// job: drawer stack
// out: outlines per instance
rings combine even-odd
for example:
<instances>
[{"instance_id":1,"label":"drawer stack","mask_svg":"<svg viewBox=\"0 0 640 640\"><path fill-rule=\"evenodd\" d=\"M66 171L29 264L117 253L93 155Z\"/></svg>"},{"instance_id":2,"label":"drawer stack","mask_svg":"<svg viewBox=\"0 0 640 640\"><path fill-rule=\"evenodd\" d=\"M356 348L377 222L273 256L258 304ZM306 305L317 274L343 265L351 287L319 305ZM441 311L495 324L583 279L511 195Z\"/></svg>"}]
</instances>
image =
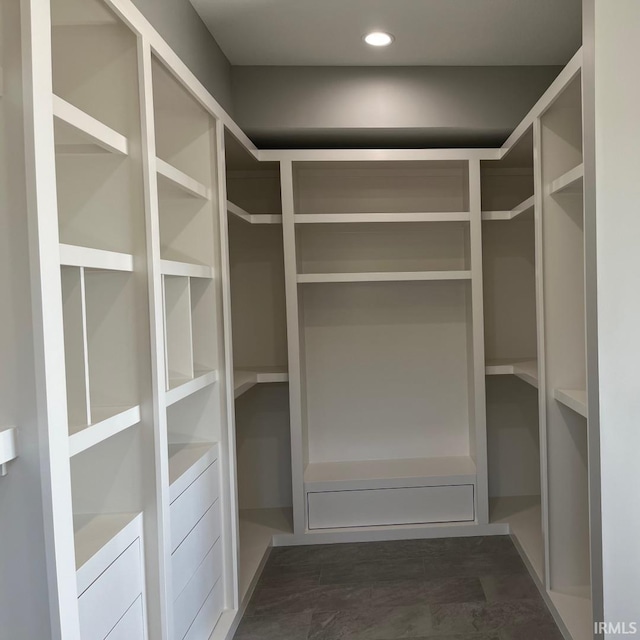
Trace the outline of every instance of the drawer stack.
<instances>
[{"instance_id":1,"label":"drawer stack","mask_svg":"<svg viewBox=\"0 0 640 640\"><path fill-rule=\"evenodd\" d=\"M182 444L171 457L175 469L179 464L180 456L184 460L194 454L201 454L198 460L171 483L170 492L171 543L172 555L172 579L174 606L174 640L207 640L214 628L224 607L224 592L222 576L222 554L219 464L215 447L186 447Z\"/></svg>"},{"instance_id":2,"label":"drawer stack","mask_svg":"<svg viewBox=\"0 0 640 640\"><path fill-rule=\"evenodd\" d=\"M121 516L103 516L98 519L93 519L83 526L77 536L81 553L83 544L90 545L110 530L114 535L84 562L76 571L81 634L82 640L143 640L147 638L145 616L144 563L143 557L142 514L138 514L120 529Z\"/></svg>"}]
</instances>

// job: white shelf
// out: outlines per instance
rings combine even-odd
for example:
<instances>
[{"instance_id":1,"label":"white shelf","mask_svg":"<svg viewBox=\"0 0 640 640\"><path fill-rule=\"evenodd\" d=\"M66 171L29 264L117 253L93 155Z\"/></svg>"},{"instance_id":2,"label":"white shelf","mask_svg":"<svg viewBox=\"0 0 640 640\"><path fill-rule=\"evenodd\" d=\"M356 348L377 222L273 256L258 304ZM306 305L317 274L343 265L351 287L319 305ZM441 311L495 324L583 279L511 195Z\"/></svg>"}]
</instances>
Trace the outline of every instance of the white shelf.
<instances>
[{"instance_id":1,"label":"white shelf","mask_svg":"<svg viewBox=\"0 0 640 640\"><path fill-rule=\"evenodd\" d=\"M156 162L156 169L161 183L163 182L169 187L185 195L206 200L210 199L210 192L208 188L178 169L157 157Z\"/></svg>"},{"instance_id":2,"label":"white shelf","mask_svg":"<svg viewBox=\"0 0 640 640\"><path fill-rule=\"evenodd\" d=\"M214 276L213 268L206 265L202 265L168 260L161 260L161 272L163 275L180 276L195 278L201 278L212 279Z\"/></svg>"},{"instance_id":3,"label":"white shelf","mask_svg":"<svg viewBox=\"0 0 640 640\"><path fill-rule=\"evenodd\" d=\"M544 563L544 544L542 532L542 521L541 500L540 496L512 496L508 497L494 498L490 500L490 522L494 524L505 523L509 525L511 534L515 536L530 563L540 580L543 581Z\"/></svg>"},{"instance_id":4,"label":"white shelf","mask_svg":"<svg viewBox=\"0 0 640 640\"><path fill-rule=\"evenodd\" d=\"M83 592L100 573L137 538L141 535L142 521L142 514L136 513L118 513L114 514L74 514L74 535L76 567L76 577L79 593Z\"/></svg>"},{"instance_id":5,"label":"white shelf","mask_svg":"<svg viewBox=\"0 0 640 640\"><path fill-rule=\"evenodd\" d=\"M258 384L262 384L288 382L289 378L287 368L285 367L256 367L249 369L239 369L234 371L234 397L237 398L254 386Z\"/></svg>"},{"instance_id":6,"label":"white shelf","mask_svg":"<svg viewBox=\"0 0 640 640\"><path fill-rule=\"evenodd\" d=\"M551 183L549 189L549 195L568 194L582 194L583 188L584 164L579 165Z\"/></svg>"},{"instance_id":7,"label":"white shelf","mask_svg":"<svg viewBox=\"0 0 640 640\"><path fill-rule=\"evenodd\" d=\"M470 221L470 212L416 212L414 213L378 213L302 214L295 214L294 219L296 224L361 223L395 223L418 222L449 222Z\"/></svg>"},{"instance_id":8,"label":"white shelf","mask_svg":"<svg viewBox=\"0 0 640 640\"><path fill-rule=\"evenodd\" d=\"M240 207L229 201L227 201L227 211L233 215L250 224L282 224L282 215L278 214L251 214Z\"/></svg>"},{"instance_id":9,"label":"white shelf","mask_svg":"<svg viewBox=\"0 0 640 640\"><path fill-rule=\"evenodd\" d=\"M54 94L53 99L53 112L56 126L55 135L57 152L65 154L90 154L107 152L122 155L128 155L128 143L127 138Z\"/></svg>"},{"instance_id":10,"label":"white shelf","mask_svg":"<svg viewBox=\"0 0 640 640\"><path fill-rule=\"evenodd\" d=\"M253 584L271 546L274 534L292 534L292 513L290 508L272 508L264 509L239 510L239 542L240 553L239 580L240 602L243 602Z\"/></svg>"},{"instance_id":11,"label":"white shelf","mask_svg":"<svg viewBox=\"0 0 640 640\"><path fill-rule=\"evenodd\" d=\"M169 444L169 468L170 502L174 501L194 480L218 458L218 443L188 443L184 444Z\"/></svg>"},{"instance_id":12,"label":"white shelf","mask_svg":"<svg viewBox=\"0 0 640 640\"><path fill-rule=\"evenodd\" d=\"M204 371L202 372L196 371L193 379L170 378L170 387L166 392L165 401L167 407L211 385L215 384L218 380L218 371Z\"/></svg>"},{"instance_id":13,"label":"white shelf","mask_svg":"<svg viewBox=\"0 0 640 640\"><path fill-rule=\"evenodd\" d=\"M535 196L531 196L511 210L509 211L482 211L482 221L511 220L523 214L533 210L535 206Z\"/></svg>"},{"instance_id":14,"label":"white shelf","mask_svg":"<svg viewBox=\"0 0 640 640\"><path fill-rule=\"evenodd\" d=\"M128 408L116 407L91 407L92 424L78 429L70 424L69 449L70 458L74 456L141 422L141 412L140 405Z\"/></svg>"},{"instance_id":15,"label":"white shelf","mask_svg":"<svg viewBox=\"0 0 640 640\"><path fill-rule=\"evenodd\" d=\"M388 488L420 486L433 486L467 484L476 484L476 469L474 461L468 456L453 457L381 460L308 463L304 475L305 487L307 491L356 490L384 487Z\"/></svg>"},{"instance_id":16,"label":"white shelf","mask_svg":"<svg viewBox=\"0 0 640 640\"><path fill-rule=\"evenodd\" d=\"M537 360L510 360L501 360L487 361L485 369L486 375L514 375L534 387L538 389L538 369Z\"/></svg>"},{"instance_id":17,"label":"white shelf","mask_svg":"<svg viewBox=\"0 0 640 640\"><path fill-rule=\"evenodd\" d=\"M588 417L587 394L585 390L577 390L555 389L553 393L555 399L580 415L586 418Z\"/></svg>"},{"instance_id":18,"label":"white shelf","mask_svg":"<svg viewBox=\"0 0 640 640\"><path fill-rule=\"evenodd\" d=\"M60 244L60 265L67 266L83 267L93 269L128 272L132 272L134 268L132 255L121 253L65 244Z\"/></svg>"},{"instance_id":19,"label":"white shelf","mask_svg":"<svg viewBox=\"0 0 640 640\"><path fill-rule=\"evenodd\" d=\"M391 282L416 281L471 280L471 271L465 270L457 271L434 271L412 272L387 272L339 273L297 274L297 283L343 283L366 282Z\"/></svg>"}]
</instances>

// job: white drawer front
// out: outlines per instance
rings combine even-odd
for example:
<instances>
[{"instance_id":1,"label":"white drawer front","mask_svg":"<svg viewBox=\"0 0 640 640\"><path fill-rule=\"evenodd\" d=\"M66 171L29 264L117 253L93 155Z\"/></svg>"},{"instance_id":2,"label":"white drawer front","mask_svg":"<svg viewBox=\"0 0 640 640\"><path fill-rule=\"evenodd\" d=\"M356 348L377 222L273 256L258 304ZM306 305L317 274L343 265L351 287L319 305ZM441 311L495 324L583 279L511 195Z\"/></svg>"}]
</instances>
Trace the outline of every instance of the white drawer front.
<instances>
[{"instance_id":1,"label":"white drawer front","mask_svg":"<svg viewBox=\"0 0 640 640\"><path fill-rule=\"evenodd\" d=\"M82 640L104 640L143 591L143 577L141 553L139 539L126 549L109 567L79 598L79 608L81 635Z\"/></svg>"},{"instance_id":2,"label":"white drawer front","mask_svg":"<svg viewBox=\"0 0 640 640\"><path fill-rule=\"evenodd\" d=\"M218 462L216 461L193 482L170 506L171 532L172 553L176 549L219 496L219 483Z\"/></svg>"},{"instance_id":3,"label":"white drawer front","mask_svg":"<svg viewBox=\"0 0 640 640\"><path fill-rule=\"evenodd\" d=\"M146 640L144 628L144 617L142 603L142 596L140 596L130 608L107 637L106 640Z\"/></svg>"},{"instance_id":4,"label":"white drawer front","mask_svg":"<svg viewBox=\"0 0 640 640\"><path fill-rule=\"evenodd\" d=\"M474 485L458 485L456 486L443 486L323 492L307 493L308 505L309 529L339 528L384 525L474 521Z\"/></svg>"},{"instance_id":5,"label":"white drawer front","mask_svg":"<svg viewBox=\"0 0 640 640\"><path fill-rule=\"evenodd\" d=\"M223 610L224 602L224 597L223 580L219 579L213 590L212 590L184 639L185 640L200 640L209 638L217 623Z\"/></svg>"},{"instance_id":6,"label":"white drawer front","mask_svg":"<svg viewBox=\"0 0 640 640\"><path fill-rule=\"evenodd\" d=\"M219 581L222 571L221 541L219 540L213 547L174 604L174 639L179 640L183 639L214 586Z\"/></svg>"},{"instance_id":7,"label":"white drawer front","mask_svg":"<svg viewBox=\"0 0 640 640\"><path fill-rule=\"evenodd\" d=\"M221 518L218 500L213 504L194 528L174 552L172 556L172 573L173 595L174 600L179 596L216 541L221 535Z\"/></svg>"}]
</instances>

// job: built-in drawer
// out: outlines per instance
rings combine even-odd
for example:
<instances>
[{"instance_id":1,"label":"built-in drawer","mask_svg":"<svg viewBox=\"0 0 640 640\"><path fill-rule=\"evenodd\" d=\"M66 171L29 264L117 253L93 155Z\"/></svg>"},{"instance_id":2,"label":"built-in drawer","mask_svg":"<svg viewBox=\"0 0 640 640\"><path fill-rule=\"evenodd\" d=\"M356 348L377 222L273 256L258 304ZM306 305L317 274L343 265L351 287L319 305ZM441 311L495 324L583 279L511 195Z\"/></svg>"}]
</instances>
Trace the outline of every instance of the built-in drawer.
<instances>
[{"instance_id":1,"label":"built-in drawer","mask_svg":"<svg viewBox=\"0 0 640 640\"><path fill-rule=\"evenodd\" d=\"M173 596L174 600L180 595L214 544L219 539L221 532L221 517L218 499L209 509L172 555L172 574Z\"/></svg>"},{"instance_id":2,"label":"built-in drawer","mask_svg":"<svg viewBox=\"0 0 640 640\"><path fill-rule=\"evenodd\" d=\"M218 540L203 561L174 604L174 640L182 640L197 616L199 611L207 599L222 573L222 564L221 541Z\"/></svg>"},{"instance_id":3,"label":"built-in drawer","mask_svg":"<svg viewBox=\"0 0 640 640\"><path fill-rule=\"evenodd\" d=\"M474 521L474 485L469 485L441 486L398 488L389 488L319 492L309 492L307 496L309 529L340 528L385 525L417 524Z\"/></svg>"},{"instance_id":4,"label":"built-in drawer","mask_svg":"<svg viewBox=\"0 0 640 640\"><path fill-rule=\"evenodd\" d=\"M171 545L172 553L179 546L219 496L219 481L218 462L216 461L210 466L182 493L170 504L171 536Z\"/></svg>"},{"instance_id":5,"label":"built-in drawer","mask_svg":"<svg viewBox=\"0 0 640 640\"><path fill-rule=\"evenodd\" d=\"M143 574L140 541L136 540L82 593L78 599L81 635L82 640L104 640L141 594L143 590Z\"/></svg>"},{"instance_id":6,"label":"built-in drawer","mask_svg":"<svg viewBox=\"0 0 640 640\"><path fill-rule=\"evenodd\" d=\"M209 638L217 623L222 613L224 605L224 595L223 580L220 578L207 598L207 600L198 613L197 616L183 640L200 640L204 638Z\"/></svg>"},{"instance_id":7,"label":"built-in drawer","mask_svg":"<svg viewBox=\"0 0 640 640\"><path fill-rule=\"evenodd\" d=\"M140 596L129 609L113 630L107 636L106 640L146 640L144 625L144 617L142 601L142 596Z\"/></svg>"}]
</instances>

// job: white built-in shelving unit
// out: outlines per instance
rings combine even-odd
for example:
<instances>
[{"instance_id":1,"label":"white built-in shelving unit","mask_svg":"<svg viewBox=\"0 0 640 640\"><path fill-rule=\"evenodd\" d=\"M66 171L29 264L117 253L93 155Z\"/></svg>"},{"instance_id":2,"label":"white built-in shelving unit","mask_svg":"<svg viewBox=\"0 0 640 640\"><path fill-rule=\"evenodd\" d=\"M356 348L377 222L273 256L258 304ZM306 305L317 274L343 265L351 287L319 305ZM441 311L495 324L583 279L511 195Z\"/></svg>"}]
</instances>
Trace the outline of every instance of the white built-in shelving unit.
<instances>
[{"instance_id":1,"label":"white built-in shelving unit","mask_svg":"<svg viewBox=\"0 0 640 640\"><path fill-rule=\"evenodd\" d=\"M388 526L410 525L423 530L430 524L482 524L487 522L486 472L480 242L480 161L462 150L457 157L434 152L414 161L362 157L342 162L340 153L309 152L281 163L288 316L294 513L295 535L313 537L331 532L348 534L359 526L379 531Z\"/></svg>"},{"instance_id":2,"label":"white built-in shelving unit","mask_svg":"<svg viewBox=\"0 0 640 640\"><path fill-rule=\"evenodd\" d=\"M292 533L291 510L291 449L287 384L288 380L282 216L279 163L259 163L230 131L225 134L227 218L228 222L235 407L235 428L238 484L239 530L239 590L241 601L247 602L267 556L274 534L286 535Z\"/></svg>"}]
</instances>

